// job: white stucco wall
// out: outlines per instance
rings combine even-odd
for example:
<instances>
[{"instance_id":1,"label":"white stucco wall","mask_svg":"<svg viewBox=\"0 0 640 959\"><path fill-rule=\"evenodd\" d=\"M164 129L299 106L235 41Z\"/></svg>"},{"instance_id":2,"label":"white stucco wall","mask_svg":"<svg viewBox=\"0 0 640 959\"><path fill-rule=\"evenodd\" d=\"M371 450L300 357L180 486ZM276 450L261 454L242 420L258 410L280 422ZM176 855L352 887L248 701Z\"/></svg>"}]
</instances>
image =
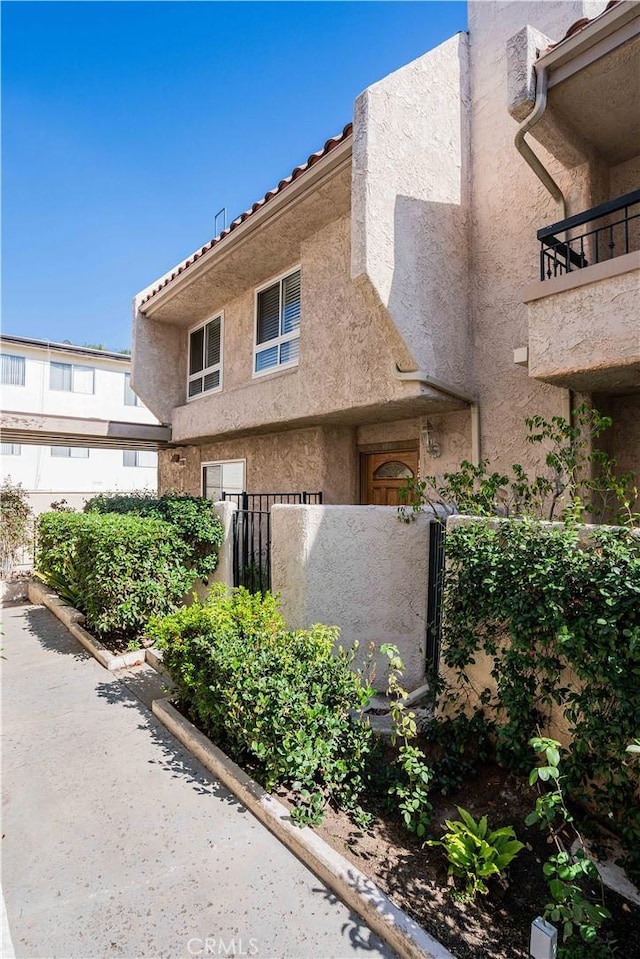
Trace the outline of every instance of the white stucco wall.
<instances>
[{"instance_id":1,"label":"white stucco wall","mask_svg":"<svg viewBox=\"0 0 640 959\"><path fill-rule=\"evenodd\" d=\"M21 413L35 413L145 424L158 424L154 414L143 405L126 405L125 400L125 375L131 372L131 362L125 357L118 359L98 353L75 352L45 345L39 346L2 340L1 353L24 358L24 385L1 385L3 410ZM37 513L48 510L52 500L66 499L70 505L81 507L87 499L100 493L146 489L157 490L157 453L144 454L153 464L149 466L124 466L123 450L105 449L90 449L86 458L52 456L50 445L15 444L16 454L2 456L0 471L3 479L9 477L30 492L32 506ZM87 393L50 389L50 366L51 362L69 364L94 370L93 392Z\"/></svg>"},{"instance_id":2,"label":"white stucco wall","mask_svg":"<svg viewBox=\"0 0 640 959\"><path fill-rule=\"evenodd\" d=\"M365 657L369 644L395 643L399 648L406 667L403 682L408 689L415 689L424 682L427 612L428 533L432 515L425 512L409 525L400 522L396 508L368 506L297 506L277 505L272 508L272 588L280 593L282 613L290 628L304 628L319 622L340 627L342 645L350 648L356 640L360 645L359 660ZM387 673L384 657L377 655L375 686L383 691L386 687Z\"/></svg>"},{"instance_id":3,"label":"white stucco wall","mask_svg":"<svg viewBox=\"0 0 640 959\"><path fill-rule=\"evenodd\" d=\"M469 187L468 82L468 38L463 32L365 90L355 102L352 180L352 277L371 289L403 343L406 351L398 358L407 369L425 369L433 376L463 389L469 385L468 232Z\"/></svg>"}]
</instances>

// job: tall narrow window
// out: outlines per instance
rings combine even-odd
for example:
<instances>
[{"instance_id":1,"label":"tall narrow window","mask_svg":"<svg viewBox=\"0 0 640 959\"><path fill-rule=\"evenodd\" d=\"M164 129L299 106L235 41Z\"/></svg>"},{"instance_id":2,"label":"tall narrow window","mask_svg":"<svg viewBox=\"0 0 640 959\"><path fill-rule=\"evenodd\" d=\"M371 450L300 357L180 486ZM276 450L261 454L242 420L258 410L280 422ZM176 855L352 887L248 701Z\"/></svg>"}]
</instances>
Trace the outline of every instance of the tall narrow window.
<instances>
[{"instance_id":1,"label":"tall narrow window","mask_svg":"<svg viewBox=\"0 0 640 959\"><path fill-rule=\"evenodd\" d=\"M301 271L297 270L256 293L256 342L254 358L254 375L266 373L278 368L297 365L299 358L299 342L301 311Z\"/></svg>"},{"instance_id":2,"label":"tall narrow window","mask_svg":"<svg viewBox=\"0 0 640 959\"><path fill-rule=\"evenodd\" d=\"M125 372L124 377L124 404L128 406L141 406L142 402L132 389L130 384L131 374Z\"/></svg>"},{"instance_id":3,"label":"tall narrow window","mask_svg":"<svg viewBox=\"0 0 640 959\"><path fill-rule=\"evenodd\" d=\"M193 398L207 392L212 392L220 389L222 384L222 316L218 316L197 329L190 332L189 337L189 359L188 398Z\"/></svg>"},{"instance_id":4,"label":"tall narrow window","mask_svg":"<svg viewBox=\"0 0 640 959\"><path fill-rule=\"evenodd\" d=\"M1 385L21 386L25 385L25 357L3 353L1 355Z\"/></svg>"}]
</instances>

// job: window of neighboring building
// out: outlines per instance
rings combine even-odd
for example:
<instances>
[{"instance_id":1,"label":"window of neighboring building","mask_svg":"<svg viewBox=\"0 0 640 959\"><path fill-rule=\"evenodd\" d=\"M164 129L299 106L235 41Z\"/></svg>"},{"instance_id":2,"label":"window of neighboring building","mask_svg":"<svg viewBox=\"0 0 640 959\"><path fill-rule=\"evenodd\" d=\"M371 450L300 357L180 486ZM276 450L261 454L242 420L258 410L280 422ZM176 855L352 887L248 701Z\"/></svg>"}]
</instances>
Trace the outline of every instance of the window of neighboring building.
<instances>
[{"instance_id":1,"label":"window of neighboring building","mask_svg":"<svg viewBox=\"0 0 640 959\"><path fill-rule=\"evenodd\" d=\"M86 366L52 361L50 365L50 381L49 385L51 390L64 391L86 394L94 394L94 368Z\"/></svg>"},{"instance_id":2,"label":"window of neighboring building","mask_svg":"<svg viewBox=\"0 0 640 959\"><path fill-rule=\"evenodd\" d=\"M128 406L142 406L142 402L132 389L130 384L131 374L125 372L124 377L124 404Z\"/></svg>"},{"instance_id":3,"label":"window of neighboring building","mask_svg":"<svg viewBox=\"0 0 640 959\"><path fill-rule=\"evenodd\" d=\"M203 394L221 389L222 383L222 329L223 317L220 315L189 332L189 356L188 399L193 398Z\"/></svg>"},{"instance_id":4,"label":"window of neighboring building","mask_svg":"<svg viewBox=\"0 0 640 959\"><path fill-rule=\"evenodd\" d=\"M1 353L1 381L2 385L25 386L25 358L17 355Z\"/></svg>"},{"instance_id":5,"label":"window of neighboring building","mask_svg":"<svg viewBox=\"0 0 640 959\"><path fill-rule=\"evenodd\" d=\"M155 451L141 450L123 450L123 466L128 467L140 467L157 468L157 454Z\"/></svg>"},{"instance_id":6,"label":"window of neighboring building","mask_svg":"<svg viewBox=\"0 0 640 959\"><path fill-rule=\"evenodd\" d=\"M296 366L299 359L299 344L301 301L301 270L297 269L256 292L256 336L254 354L254 376L270 372L278 368Z\"/></svg>"},{"instance_id":7,"label":"window of neighboring building","mask_svg":"<svg viewBox=\"0 0 640 959\"><path fill-rule=\"evenodd\" d=\"M63 458L89 458L89 448L55 446L51 448L51 456Z\"/></svg>"},{"instance_id":8,"label":"window of neighboring building","mask_svg":"<svg viewBox=\"0 0 640 959\"><path fill-rule=\"evenodd\" d=\"M4 442L0 444L0 455L5 456L17 455L21 455L21 444L7 443Z\"/></svg>"},{"instance_id":9,"label":"window of neighboring building","mask_svg":"<svg viewBox=\"0 0 640 959\"><path fill-rule=\"evenodd\" d=\"M215 501L221 501L223 491L228 494L234 494L241 493L245 487L245 460L222 462L202 464L202 495L207 499Z\"/></svg>"}]
</instances>

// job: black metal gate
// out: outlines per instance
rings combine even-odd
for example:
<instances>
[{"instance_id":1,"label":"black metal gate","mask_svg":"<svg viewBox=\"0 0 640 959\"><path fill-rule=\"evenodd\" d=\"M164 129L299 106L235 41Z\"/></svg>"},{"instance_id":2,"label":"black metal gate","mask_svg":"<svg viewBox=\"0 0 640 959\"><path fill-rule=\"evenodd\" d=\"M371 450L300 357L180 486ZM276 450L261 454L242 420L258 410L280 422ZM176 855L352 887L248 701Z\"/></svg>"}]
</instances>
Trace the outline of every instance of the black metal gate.
<instances>
[{"instance_id":1,"label":"black metal gate","mask_svg":"<svg viewBox=\"0 0 640 959\"><path fill-rule=\"evenodd\" d=\"M251 593L265 592L271 588L270 550L271 541L270 511L238 509L233 514L233 578L234 586L245 586Z\"/></svg>"},{"instance_id":2,"label":"black metal gate","mask_svg":"<svg viewBox=\"0 0 640 959\"><path fill-rule=\"evenodd\" d=\"M233 586L243 586L253 593L271 590L271 565L270 561L271 535L270 508L276 503L292 504L321 505L323 501L323 492L309 493L245 493L222 493L223 500L231 500L238 507L233 516Z\"/></svg>"},{"instance_id":3,"label":"black metal gate","mask_svg":"<svg viewBox=\"0 0 640 959\"><path fill-rule=\"evenodd\" d=\"M445 563L446 518L431 522L429 533L429 553L428 576L426 650L427 670L437 673L440 655L443 591Z\"/></svg>"}]
</instances>

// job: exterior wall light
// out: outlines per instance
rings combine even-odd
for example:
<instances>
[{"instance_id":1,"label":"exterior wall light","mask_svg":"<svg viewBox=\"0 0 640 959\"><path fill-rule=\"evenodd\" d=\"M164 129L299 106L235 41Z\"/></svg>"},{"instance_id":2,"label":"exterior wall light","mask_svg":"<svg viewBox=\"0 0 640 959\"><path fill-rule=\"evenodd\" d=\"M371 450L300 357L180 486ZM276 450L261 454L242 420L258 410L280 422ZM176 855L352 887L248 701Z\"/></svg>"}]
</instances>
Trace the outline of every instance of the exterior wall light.
<instances>
[{"instance_id":1,"label":"exterior wall light","mask_svg":"<svg viewBox=\"0 0 640 959\"><path fill-rule=\"evenodd\" d=\"M439 458L441 455L441 445L440 447L438 432L426 421L426 425L422 428L421 433L422 442L426 453L432 458Z\"/></svg>"}]
</instances>

